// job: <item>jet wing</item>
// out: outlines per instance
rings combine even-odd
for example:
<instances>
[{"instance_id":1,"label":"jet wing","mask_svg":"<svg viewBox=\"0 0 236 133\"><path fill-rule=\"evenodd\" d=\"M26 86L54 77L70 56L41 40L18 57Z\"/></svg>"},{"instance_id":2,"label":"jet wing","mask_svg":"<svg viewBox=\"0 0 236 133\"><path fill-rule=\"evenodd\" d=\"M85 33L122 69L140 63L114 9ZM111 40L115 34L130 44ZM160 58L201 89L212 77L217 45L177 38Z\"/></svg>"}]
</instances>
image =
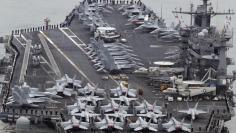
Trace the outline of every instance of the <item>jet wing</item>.
<instances>
[{"instance_id":1,"label":"jet wing","mask_svg":"<svg viewBox=\"0 0 236 133\"><path fill-rule=\"evenodd\" d=\"M97 88L95 91L95 92L100 93L105 93L105 90L100 88Z\"/></svg>"},{"instance_id":2,"label":"jet wing","mask_svg":"<svg viewBox=\"0 0 236 133\"><path fill-rule=\"evenodd\" d=\"M136 97L137 91L135 90L130 89L128 92L128 95L132 97Z\"/></svg>"},{"instance_id":3,"label":"jet wing","mask_svg":"<svg viewBox=\"0 0 236 133\"><path fill-rule=\"evenodd\" d=\"M167 132L172 132L176 130L175 126L173 125L171 126L168 128L167 127Z\"/></svg>"},{"instance_id":4,"label":"jet wing","mask_svg":"<svg viewBox=\"0 0 236 133\"><path fill-rule=\"evenodd\" d=\"M65 88L63 92L63 94L67 96L71 96L73 91L72 89L66 88Z\"/></svg>"},{"instance_id":5,"label":"jet wing","mask_svg":"<svg viewBox=\"0 0 236 133\"><path fill-rule=\"evenodd\" d=\"M68 130L73 128L73 124L72 126L71 122L62 122L61 124L64 129L64 130Z\"/></svg>"},{"instance_id":6,"label":"jet wing","mask_svg":"<svg viewBox=\"0 0 236 133\"><path fill-rule=\"evenodd\" d=\"M106 129L108 127L107 124L106 120L104 118L103 120L99 122L95 122L95 126L100 129Z\"/></svg>"},{"instance_id":7,"label":"jet wing","mask_svg":"<svg viewBox=\"0 0 236 133\"><path fill-rule=\"evenodd\" d=\"M127 98L128 101L133 101L137 100L137 98Z\"/></svg>"},{"instance_id":8,"label":"jet wing","mask_svg":"<svg viewBox=\"0 0 236 133\"><path fill-rule=\"evenodd\" d=\"M119 98L111 98L112 100L117 101L123 101L123 99Z\"/></svg>"},{"instance_id":9,"label":"jet wing","mask_svg":"<svg viewBox=\"0 0 236 133\"><path fill-rule=\"evenodd\" d=\"M91 125L87 122L80 122L80 126L79 124L80 127L79 128L86 130L88 130L88 127Z\"/></svg>"},{"instance_id":10,"label":"jet wing","mask_svg":"<svg viewBox=\"0 0 236 133\"><path fill-rule=\"evenodd\" d=\"M171 128L173 126L174 128L174 122L171 120L167 123L162 124L163 127L167 129Z\"/></svg>"},{"instance_id":11,"label":"jet wing","mask_svg":"<svg viewBox=\"0 0 236 133\"><path fill-rule=\"evenodd\" d=\"M28 94L30 98L37 97L41 97L45 96L45 94L39 93L30 93Z\"/></svg>"},{"instance_id":12,"label":"jet wing","mask_svg":"<svg viewBox=\"0 0 236 133\"><path fill-rule=\"evenodd\" d=\"M100 116L100 114L98 114L90 113L89 116L90 117Z\"/></svg>"},{"instance_id":13,"label":"jet wing","mask_svg":"<svg viewBox=\"0 0 236 133\"><path fill-rule=\"evenodd\" d=\"M150 123L149 126L154 128L157 129L158 128L158 124Z\"/></svg>"},{"instance_id":14,"label":"jet wing","mask_svg":"<svg viewBox=\"0 0 236 133\"><path fill-rule=\"evenodd\" d=\"M158 114L162 114L162 110L161 112L160 108L154 108L154 112Z\"/></svg>"},{"instance_id":15,"label":"jet wing","mask_svg":"<svg viewBox=\"0 0 236 133\"><path fill-rule=\"evenodd\" d=\"M103 98L95 97L93 99L96 101L100 101L105 99Z\"/></svg>"},{"instance_id":16,"label":"jet wing","mask_svg":"<svg viewBox=\"0 0 236 133\"><path fill-rule=\"evenodd\" d=\"M46 102L45 99L35 98L30 98L28 99L27 100L28 105L29 104L34 103L41 103Z\"/></svg>"},{"instance_id":17,"label":"jet wing","mask_svg":"<svg viewBox=\"0 0 236 133\"><path fill-rule=\"evenodd\" d=\"M182 113L189 114L190 116L191 112L188 110L180 110L177 112Z\"/></svg>"},{"instance_id":18,"label":"jet wing","mask_svg":"<svg viewBox=\"0 0 236 133\"><path fill-rule=\"evenodd\" d=\"M142 104L138 106L135 106L135 109L138 111L144 110L145 106Z\"/></svg>"},{"instance_id":19,"label":"jet wing","mask_svg":"<svg viewBox=\"0 0 236 133\"><path fill-rule=\"evenodd\" d=\"M111 105L108 104L108 105L101 106L102 110L104 110L106 112L114 111L113 110L111 106Z\"/></svg>"},{"instance_id":20,"label":"jet wing","mask_svg":"<svg viewBox=\"0 0 236 133\"><path fill-rule=\"evenodd\" d=\"M195 110L196 114L203 114L208 112L201 110Z\"/></svg>"},{"instance_id":21,"label":"jet wing","mask_svg":"<svg viewBox=\"0 0 236 133\"><path fill-rule=\"evenodd\" d=\"M148 128L150 130L155 132L159 131L157 129L158 125L157 124L149 123Z\"/></svg>"},{"instance_id":22,"label":"jet wing","mask_svg":"<svg viewBox=\"0 0 236 133\"><path fill-rule=\"evenodd\" d=\"M104 129L107 129L108 127L108 125L106 124L100 127L98 128L102 130Z\"/></svg>"},{"instance_id":23,"label":"jet wing","mask_svg":"<svg viewBox=\"0 0 236 133\"><path fill-rule=\"evenodd\" d=\"M183 125L182 128L182 130L187 132L191 132L191 129Z\"/></svg>"},{"instance_id":24,"label":"jet wing","mask_svg":"<svg viewBox=\"0 0 236 133\"><path fill-rule=\"evenodd\" d=\"M70 113L72 114L76 114L75 113L80 111L80 110L77 106L77 108L72 109Z\"/></svg>"},{"instance_id":25,"label":"jet wing","mask_svg":"<svg viewBox=\"0 0 236 133\"><path fill-rule=\"evenodd\" d=\"M90 90L82 88L83 89L78 89L77 91L82 94L90 93Z\"/></svg>"},{"instance_id":26,"label":"jet wing","mask_svg":"<svg viewBox=\"0 0 236 133\"><path fill-rule=\"evenodd\" d=\"M123 130L123 128L117 123L115 123L114 126L114 128L119 130Z\"/></svg>"},{"instance_id":27,"label":"jet wing","mask_svg":"<svg viewBox=\"0 0 236 133\"><path fill-rule=\"evenodd\" d=\"M183 127L184 126L190 129L192 127L191 124L183 123Z\"/></svg>"}]
</instances>

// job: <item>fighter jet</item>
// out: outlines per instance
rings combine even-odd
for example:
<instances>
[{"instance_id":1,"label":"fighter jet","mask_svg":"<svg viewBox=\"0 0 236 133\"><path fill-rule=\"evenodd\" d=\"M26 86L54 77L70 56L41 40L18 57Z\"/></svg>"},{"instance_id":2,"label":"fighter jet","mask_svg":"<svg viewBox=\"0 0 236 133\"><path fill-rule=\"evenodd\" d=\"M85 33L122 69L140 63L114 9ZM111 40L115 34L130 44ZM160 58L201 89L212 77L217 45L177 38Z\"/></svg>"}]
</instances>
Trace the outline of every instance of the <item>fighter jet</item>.
<instances>
[{"instance_id":1,"label":"fighter jet","mask_svg":"<svg viewBox=\"0 0 236 133\"><path fill-rule=\"evenodd\" d=\"M118 109L120 110L113 112L115 113L105 114L110 117L120 118L123 123L126 117L135 116L132 114L127 114L127 111L126 111L121 108Z\"/></svg>"},{"instance_id":2,"label":"fighter jet","mask_svg":"<svg viewBox=\"0 0 236 133\"><path fill-rule=\"evenodd\" d=\"M128 95L125 96L121 95L123 96L119 96L118 98L110 98L115 101L119 101L124 103L129 106L131 101L135 101L139 98L130 98L126 96Z\"/></svg>"},{"instance_id":3,"label":"fighter jet","mask_svg":"<svg viewBox=\"0 0 236 133\"><path fill-rule=\"evenodd\" d=\"M128 11L123 13L122 15L125 15L129 18L134 18L132 17L137 16L143 13L142 12L139 8L138 8L134 8L136 9L130 10Z\"/></svg>"},{"instance_id":4,"label":"fighter jet","mask_svg":"<svg viewBox=\"0 0 236 133\"><path fill-rule=\"evenodd\" d=\"M47 88L46 91L56 95L73 96L72 95L72 93L75 91L73 89L69 88L65 88L66 84L65 83L61 83L57 82L56 85L51 88Z\"/></svg>"},{"instance_id":5,"label":"fighter jet","mask_svg":"<svg viewBox=\"0 0 236 133\"><path fill-rule=\"evenodd\" d=\"M56 80L56 84L51 88L46 89L46 91L47 91L54 94L62 95L67 96L71 96L74 92L74 88L80 88L81 86L81 82L82 84L81 80L76 80L76 76L73 77L73 79L71 78L66 74L60 79Z\"/></svg>"},{"instance_id":6,"label":"fighter jet","mask_svg":"<svg viewBox=\"0 0 236 133\"><path fill-rule=\"evenodd\" d=\"M170 32L172 33L167 33L163 34L158 37L159 40L165 42L177 42L181 40L181 37L179 33L177 32L172 32L174 33Z\"/></svg>"},{"instance_id":7,"label":"fighter jet","mask_svg":"<svg viewBox=\"0 0 236 133\"><path fill-rule=\"evenodd\" d=\"M25 106L27 106L38 107L37 103L61 103L50 98L63 98L61 97L48 92L40 92L38 88L32 88L25 83L21 86L16 86L12 88L12 97L9 97L8 100L7 105Z\"/></svg>"},{"instance_id":8,"label":"fighter jet","mask_svg":"<svg viewBox=\"0 0 236 133\"><path fill-rule=\"evenodd\" d=\"M128 88L128 84L129 83L122 81L119 86L113 89L111 89L111 93L113 93L115 97L116 96L121 96L123 94L127 94L127 96L134 97L136 97L137 93L137 90Z\"/></svg>"},{"instance_id":9,"label":"fighter jet","mask_svg":"<svg viewBox=\"0 0 236 133\"><path fill-rule=\"evenodd\" d=\"M82 122L81 118L79 121L75 116L71 116L73 117L69 120L65 122L62 122L60 123L61 125L64 129L65 130L67 131L68 130L75 128L83 129L84 130L88 130L90 125L90 123L88 122Z\"/></svg>"},{"instance_id":10,"label":"fighter jet","mask_svg":"<svg viewBox=\"0 0 236 133\"><path fill-rule=\"evenodd\" d=\"M74 88L75 87L80 88L81 86L81 82L82 84L81 80L76 80L76 76L75 76L72 78L70 78L66 73L61 79L57 80L56 81L56 82L61 84L65 83L66 86L68 86L68 88Z\"/></svg>"},{"instance_id":11,"label":"fighter jet","mask_svg":"<svg viewBox=\"0 0 236 133\"><path fill-rule=\"evenodd\" d=\"M80 113L75 113L71 115L73 115L81 117L84 117L86 120L86 122L89 122L90 118L93 118L97 116L100 116L100 114L97 114L90 110L90 111L85 109L85 110Z\"/></svg>"},{"instance_id":12,"label":"fighter jet","mask_svg":"<svg viewBox=\"0 0 236 133\"><path fill-rule=\"evenodd\" d=\"M136 110L139 111L141 112L139 113L144 113L147 111L145 110L150 111L151 111L158 114L162 114L161 109L163 108L161 106L157 106L156 104L156 100L153 104L153 105L149 103L145 100L143 100L143 101L140 105L136 106L135 107Z\"/></svg>"},{"instance_id":13,"label":"fighter jet","mask_svg":"<svg viewBox=\"0 0 236 133\"><path fill-rule=\"evenodd\" d=\"M167 115L162 114L161 110L159 113L155 113L154 110L150 111L149 112L147 108L146 107L146 112L142 114L137 114L137 116L142 117L146 117L153 120L156 124L158 121L157 122L158 118L160 118L165 116Z\"/></svg>"},{"instance_id":14,"label":"fighter jet","mask_svg":"<svg viewBox=\"0 0 236 133\"><path fill-rule=\"evenodd\" d=\"M101 109L104 110L105 113L109 112L113 112L118 111L121 109L124 110L128 110L129 106L125 105L121 105L121 101L120 104L116 103L114 100L110 100L108 104L106 105L101 106Z\"/></svg>"},{"instance_id":15,"label":"fighter jet","mask_svg":"<svg viewBox=\"0 0 236 133\"><path fill-rule=\"evenodd\" d=\"M105 91L106 90L99 88L98 89L98 84L95 86L93 86L89 83L87 83L85 87L81 89L78 89L78 92L84 95L91 94L93 92L102 94L100 93L103 93L104 95Z\"/></svg>"},{"instance_id":16,"label":"fighter jet","mask_svg":"<svg viewBox=\"0 0 236 133\"><path fill-rule=\"evenodd\" d=\"M178 110L178 112L188 114L186 115L190 115L192 120L195 120L196 119L196 115L197 117L198 115L208 113L205 111L197 109L198 105L199 102L197 102L195 106L193 107L195 108L190 108L188 104L187 104L189 109L187 110Z\"/></svg>"},{"instance_id":17,"label":"fighter jet","mask_svg":"<svg viewBox=\"0 0 236 133\"><path fill-rule=\"evenodd\" d=\"M81 111L86 109L89 110L94 111L95 109L95 105L93 106L94 105L89 105L85 102L81 102L80 100L77 100L76 103L75 103L72 105L68 105L67 108L69 112L70 110L70 114L75 114L73 113L81 112Z\"/></svg>"},{"instance_id":18,"label":"fighter jet","mask_svg":"<svg viewBox=\"0 0 236 133\"><path fill-rule=\"evenodd\" d=\"M159 27L155 30L149 33L154 34L161 35L165 35L173 33L179 33L179 30L181 26L181 22L180 22L176 25L173 23L175 22L171 23L172 24L168 27Z\"/></svg>"},{"instance_id":19,"label":"fighter jet","mask_svg":"<svg viewBox=\"0 0 236 133\"><path fill-rule=\"evenodd\" d=\"M144 19L144 24L141 25L134 29L137 30L145 30L149 32L151 32L159 28L159 24L160 20L156 19L150 19L148 15L146 15Z\"/></svg>"},{"instance_id":20,"label":"fighter jet","mask_svg":"<svg viewBox=\"0 0 236 133\"><path fill-rule=\"evenodd\" d=\"M177 121L173 116L168 123L166 123L162 124L163 128L165 128L167 132L179 131L179 130L187 132L191 132L191 126L192 128L191 124L184 123L184 118L181 122Z\"/></svg>"},{"instance_id":21,"label":"fighter jet","mask_svg":"<svg viewBox=\"0 0 236 133\"><path fill-rule=\"evenodd\" d=\"M139 26L143 24L144 24L145 20L145 16L141 14L139 15L134 16L129 19L127 24L124 24L128 26L131 25Z\"/></svg>"},{"instance_id":22,"label":"fighter jet","mask_svg":"<svg viewBox=\"0 0 236 133\"><path fill-rule=\"evenodd\" d=\"M97 102L100 101L104 100L106 98L100 98L99 96L95 96L94 92L92 92L92 94L88 96L79 97L76 99L87 102L88 103L92 103L93 105L97 105Z\"/></svg>"},{"instance_id":23,"label":"fighter jet","mask_svg":"<svg viewBox=\"0 0 236 133\"><path fill-rule=\"evenodd\" d=\"M133 131L139 131L145 129L147 129L151 131L157 132L158 130L157 131L158 125L158 124L151 123L151 119L152 120L151 118L147 123L146 119L144 119L141 117L139 117L137 121L134 123L130 123L129 126L131 128L135 130Z\"/></svg>"},{"instance_id":24,"label":"fighter jet","mask_svg":"<svg viewBox=\"0 0 236 133\"><path fill-rule=\"evenodd\" d=\"M121 122L117 121L118 117L114 118L110 119L112 118L109 118L109 116L105 115L105 118L98 122L95 122L95 126L99 129L103 130L105 129L109 129L113 128L111 129L123 130L124 122Z\"/></svg>"}]
</instances>

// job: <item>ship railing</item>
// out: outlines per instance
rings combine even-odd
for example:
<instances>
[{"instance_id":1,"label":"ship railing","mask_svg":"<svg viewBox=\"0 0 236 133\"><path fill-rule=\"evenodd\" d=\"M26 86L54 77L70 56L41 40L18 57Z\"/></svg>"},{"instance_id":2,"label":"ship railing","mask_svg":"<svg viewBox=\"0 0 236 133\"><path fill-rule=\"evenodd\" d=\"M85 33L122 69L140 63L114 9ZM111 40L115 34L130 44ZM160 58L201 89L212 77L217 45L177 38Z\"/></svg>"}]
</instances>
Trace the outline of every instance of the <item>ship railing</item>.
<instances>
[{"instance_id":1,"label":"ship railing","mask_svg":"<svg viewBox=\"0 0 236 133\"><path fill-rule=\"evenodd\" d=\"M63 25L62 23L60 24L54 24L46 26L31 27L29 28L20 29L12 30L12 35L18 35L30 33L40 31L51 30L60 28L66 25Z\"/></svg>"},{"instance_id":2,"label":"ship railing","mask_svg":"<svg viewBox=\"0 0 236 133\"><path fill-rule=\"evenodd\" d=\"M14 116L12 117L22 116L35 117L52 118L58 118L62 116L60 116L61 112L61 109L57 108L51 108L53 109L46 108L34 109L30 108L32 109L16 108L10 108L6 107L1 113L5 113L9 115L7 116Z\"/></svg>"},{"instance_id":3,"label":"ship railing","mask_svg":"<svg viewBox=\"0 0 236 133\"><path fill-rule=\"evenodd\" d=\"M119 4L142 4L141 0L97 0L97 3L102 4L114 4L112 5Z\"/></svg>"}]
</instances>

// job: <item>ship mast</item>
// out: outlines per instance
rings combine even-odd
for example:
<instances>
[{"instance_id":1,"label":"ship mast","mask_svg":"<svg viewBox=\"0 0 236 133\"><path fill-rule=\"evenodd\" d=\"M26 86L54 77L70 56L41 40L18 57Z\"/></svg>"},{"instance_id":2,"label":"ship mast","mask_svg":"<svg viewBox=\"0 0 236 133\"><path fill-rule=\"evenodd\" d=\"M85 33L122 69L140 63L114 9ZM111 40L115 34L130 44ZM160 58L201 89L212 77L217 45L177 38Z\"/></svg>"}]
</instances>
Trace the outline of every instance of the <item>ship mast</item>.
<instances>
[{"instance_id":1,"label":"ship mast","mask_svg":"<svg viewBox=\"0 0 236 133\"><path fill-rule=\"evenodd\" d=\"M211 4L208 4L208 1L210 0L202 0L203 2L203 4L199 6L198 7L196 11L190 10L192 11L182 11L182 10L181 8L178 12L177 10L173 11L173 13L182 14L187 14L195 17L195 22L194 25L204 28L209 27L210 25L210 21L212 16L213 17L217 15L234 15L235 13L231 10L229 8L228 12L217 12L213 11L213 8L209 6L211 6ZM200 19L199 21L199 23L196 19ZM209 7L209 8L208 10L208 6Z\"/></svg>"}]
</instances>

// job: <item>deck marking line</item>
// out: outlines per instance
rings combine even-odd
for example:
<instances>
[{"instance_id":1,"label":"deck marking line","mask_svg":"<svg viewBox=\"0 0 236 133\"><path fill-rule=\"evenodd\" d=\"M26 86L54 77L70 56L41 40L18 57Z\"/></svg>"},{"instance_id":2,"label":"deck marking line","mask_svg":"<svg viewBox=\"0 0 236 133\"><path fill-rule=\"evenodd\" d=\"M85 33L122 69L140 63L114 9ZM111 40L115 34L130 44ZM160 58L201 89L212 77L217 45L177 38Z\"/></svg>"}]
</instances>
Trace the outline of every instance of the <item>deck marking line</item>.
<instances>
[{"instance_id":1,"label":"deck marking line","mask_svg":"<svg viewBox=\"0 0 236 133\"><path fill-rule=\"evenodd\" d=\"M89 82L94 85L96 85L82 72L74 62L70 60L71 59L60 50L62 49L59 49L55 43L48 37L47 36L44 32L40 31L41 34L55 47L60 54L64 56L65 59L77 70L82 76L88 80L88 82Z\"/></svg>"}]
</instances>

